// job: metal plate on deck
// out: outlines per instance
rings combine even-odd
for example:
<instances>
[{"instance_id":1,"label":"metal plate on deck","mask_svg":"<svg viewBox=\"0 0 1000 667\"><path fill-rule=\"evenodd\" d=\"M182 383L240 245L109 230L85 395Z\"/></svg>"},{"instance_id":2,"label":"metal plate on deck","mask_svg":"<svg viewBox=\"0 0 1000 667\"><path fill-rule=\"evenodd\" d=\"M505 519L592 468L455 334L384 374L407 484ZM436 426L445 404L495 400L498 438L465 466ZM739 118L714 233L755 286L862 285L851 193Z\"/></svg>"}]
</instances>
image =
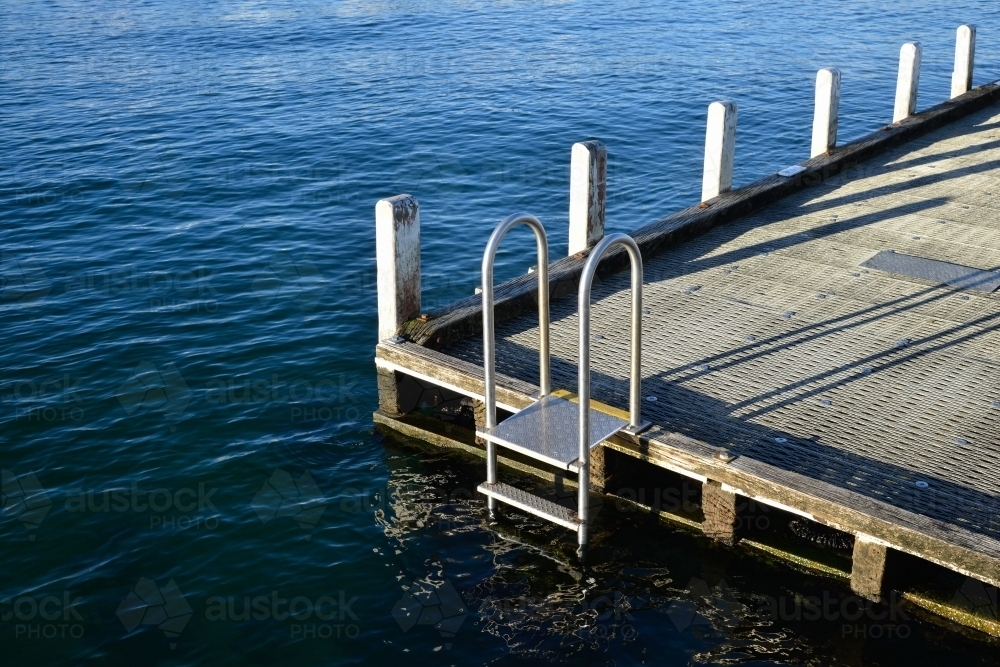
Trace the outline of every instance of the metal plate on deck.
<instances>
[{"instance_id":1,"label":"metal plate on deck","mask_svg":"<svg viewBox=\"0 0 1000 667\"><path fill-rule=\"evenodd\" d=\"M997 290L1000 285L1000 272L982 270L957 264L898 253L892 250L883 250L861 264L861 266L891 273L935 282L961 288L989 293Z\"/></svg>"},{"instance_id":2,"label":"metal plate on deck","mask_svg":"<svg viewBox=\"0 0 1000 667\"><path fill-rule=\"evenodd\" d=\"M527 408L517 413L490 430L479 433L482 437L497 444L570 471L578 471L577 460L579 456L579 404L548 395ZM628 425L627 421L590 409L590 447L595 446Z\"/></svg>"}]
</instances>

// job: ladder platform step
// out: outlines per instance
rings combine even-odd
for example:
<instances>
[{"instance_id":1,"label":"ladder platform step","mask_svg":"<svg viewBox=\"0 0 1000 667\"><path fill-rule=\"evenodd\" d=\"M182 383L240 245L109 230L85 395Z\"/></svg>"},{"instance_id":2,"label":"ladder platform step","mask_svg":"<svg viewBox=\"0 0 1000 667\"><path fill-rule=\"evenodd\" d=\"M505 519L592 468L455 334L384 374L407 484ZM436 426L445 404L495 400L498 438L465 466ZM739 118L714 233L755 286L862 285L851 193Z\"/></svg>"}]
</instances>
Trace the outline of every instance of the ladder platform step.
<instances>
[{"instance_id":1,"label":"ladder platform step","mask_svg":"<svg viewBox=\"0 0 1000 667\"><path fill-rule=\"evenodd\" d=\"M579 404L548 394L536 402L487 431L477 431L479 436L500 446L508 448L562 469L579 473ZM628 426L627 421L590 408L590 444L591 448Z\"/></svg>"},{"instance_id":2,"label":"ladder platform step","mask_svg":"<svg viewBox=\"0 0 1000 667\"><path fill-rule=\"evenodd\" d=\"M583 523L576 512L568 508L512 486L500 482L491 484L487 482L479 485L478 491L497 500L558 524L572 530L578 530Z\"/></svg>"}]
</instances>

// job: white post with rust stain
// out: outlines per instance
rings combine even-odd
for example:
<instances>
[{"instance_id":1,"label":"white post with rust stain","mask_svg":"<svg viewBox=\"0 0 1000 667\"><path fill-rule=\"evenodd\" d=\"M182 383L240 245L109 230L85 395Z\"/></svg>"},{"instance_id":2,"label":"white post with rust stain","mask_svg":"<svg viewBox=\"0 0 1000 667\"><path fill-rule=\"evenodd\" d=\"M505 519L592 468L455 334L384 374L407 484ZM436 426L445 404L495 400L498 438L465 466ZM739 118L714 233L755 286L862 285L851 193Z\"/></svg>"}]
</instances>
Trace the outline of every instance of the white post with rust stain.
<instances>
[{"instance_id":1,"label":"white post with rust stain","mask_svg":"<svg viewBox=\"0 0 1000 667\"><path fill-rule=\"evenodd\" d=\"M702 201L707 201L731 189L733 172L737 118L737 105L731 101L714 102L709 106L705 146Z\"/></svg>"},{"instance_id":2,"label":"white post with rust stain","mask_svg":"<svg viewBox=\"0 0 1000 667\"><path fill-rule=\"evenodd\" d=\"M836 146L838 126L841 77L841 72L835 68L825 68L819 70L817 74L815 94L815 106L812 136L811 157L815 157L826 153Z\"/></svg>"},{"instance_id":3,"label":"white post with rust stain","mask_svg":"<svg viewBox=\"0 0 1000 667\"><path fill-rule=\"evenodd\" d=\"M922 46L920 42L911 42L905 44L901 47L900 54L893 122L898 122L916 113L916 107L922 52Z\"/></svg>"},{"instance_id":4,"label":"white post with rust stain","mask_svg":"<svg viewBox=\"0 0 1000 667\"><path fill-rule=\"evenodd\" d=\"M607 166L607 150L604 144L599 141L592 140L573 144L571 159L568 254L572 255L587 250L603 238L605 225Z\"/></svg>"},{"instance_id":5,"label":"white post with rust stain","mask_svg":"<svg viewBox=\"0 0 1000 667\"><path fill-rule=\"evenodd\" d=\"M955 58L951 86L951 98L954 98L971 90L974 62L976 26L967 24L959 26L957 30Z\"/></svg>"},{"instance_id":6,"label":"white post with rust stain","mask_svg":"<svg viewBox=\"0 0 1000 667\"><path fill-rule=\"evenodd\" d=\"M395 337L405 322L420 313L421 303L420 280L420 241L419 208L417 200L410 195L402 194L378 202L375 206L378 310L378 337L380 341Z\"/></svg>"}]
</instances>

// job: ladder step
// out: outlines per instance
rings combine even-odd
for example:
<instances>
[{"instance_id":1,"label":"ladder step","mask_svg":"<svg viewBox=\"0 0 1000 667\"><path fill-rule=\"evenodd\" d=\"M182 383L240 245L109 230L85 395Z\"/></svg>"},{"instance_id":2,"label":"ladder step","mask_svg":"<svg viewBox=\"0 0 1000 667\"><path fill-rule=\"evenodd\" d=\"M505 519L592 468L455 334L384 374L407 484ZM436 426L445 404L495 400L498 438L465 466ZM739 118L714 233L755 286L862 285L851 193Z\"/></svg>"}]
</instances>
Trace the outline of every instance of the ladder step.
<instances>
[{"instance_id":1,"label":"ladder step","mask_svg":"<svg viewBox=\"0 0 1000 667\"><path fill-rule=\"evenodd\" d=\"M487 431L477 431L477 435L500 446L505 447L559 468L573 472L579 472L579 405L559 397L547 395L536 402ZM591 448L629 425L626 420L591 409L590 413L590 424Z\"/></svg>"},{"instance_id":2,"label":"ladder step","mask_svg":"<svg viewBox=\"0 0 1000 667\"><path fill-rule=\"evenodd\" d=\"M496 483L482 483L478 488L479 492L505 503L575 531L583 524L577 513L570 509L512 486L500 482Z\"/></svg>"}]
</instances>

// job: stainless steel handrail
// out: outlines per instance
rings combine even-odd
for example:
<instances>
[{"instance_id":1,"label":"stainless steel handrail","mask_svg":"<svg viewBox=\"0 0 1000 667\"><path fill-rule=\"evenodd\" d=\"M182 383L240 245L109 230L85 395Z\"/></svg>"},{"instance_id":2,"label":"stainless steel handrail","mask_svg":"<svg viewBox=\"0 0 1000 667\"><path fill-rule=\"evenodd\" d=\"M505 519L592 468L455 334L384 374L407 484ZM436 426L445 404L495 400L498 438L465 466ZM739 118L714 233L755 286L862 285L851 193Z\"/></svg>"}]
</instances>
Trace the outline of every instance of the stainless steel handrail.
<instances>
[{"instance_id":1,"label":"stainless steel handrail","mask_svg":"<svg viewBox=\"0 0 1000 667\"><path fill-rule=\"evenodd\" d=\"M513 214L502 220L490 237L485 250L482 263L482 283L485 397L485 429L496 427L496 399L493 270L495 255L504 236L510 229L520 224L526 224L534 231L537 244L537 268L540 344L539 348L540 382L540 398L551 392L549 343L549 299L547 238L541 222L535 217L525 214ZM497 483L497 462L496 445L488 440L486 444L487 468L487 483ZM497 501L491 495L488 499L488 506L491 511L496 509Z\"/></svg>"},{"instance_id":2,"label":"stainless steel handrail","mask_svg":"<svg viewBox=\"0 0 1000 667\"><path fill-rule=\"evenodd\" d=\"M582 549L587 543L587 519L589 512L590 397L590 340L591 288L600 260L609 249L616 245L623 245L630 256L631 268L632 314L631 325L630 422L626 432L637 433L649 425L641 421L641 328L643 269L641 255L637 244L631 237L620 233L613 233L605 237L592 249L581 273L578 301L579 323L579 363L578 372L579 428L578 515L582 522L578 534L579 543Z\"/></svg>"}]
</instances>

